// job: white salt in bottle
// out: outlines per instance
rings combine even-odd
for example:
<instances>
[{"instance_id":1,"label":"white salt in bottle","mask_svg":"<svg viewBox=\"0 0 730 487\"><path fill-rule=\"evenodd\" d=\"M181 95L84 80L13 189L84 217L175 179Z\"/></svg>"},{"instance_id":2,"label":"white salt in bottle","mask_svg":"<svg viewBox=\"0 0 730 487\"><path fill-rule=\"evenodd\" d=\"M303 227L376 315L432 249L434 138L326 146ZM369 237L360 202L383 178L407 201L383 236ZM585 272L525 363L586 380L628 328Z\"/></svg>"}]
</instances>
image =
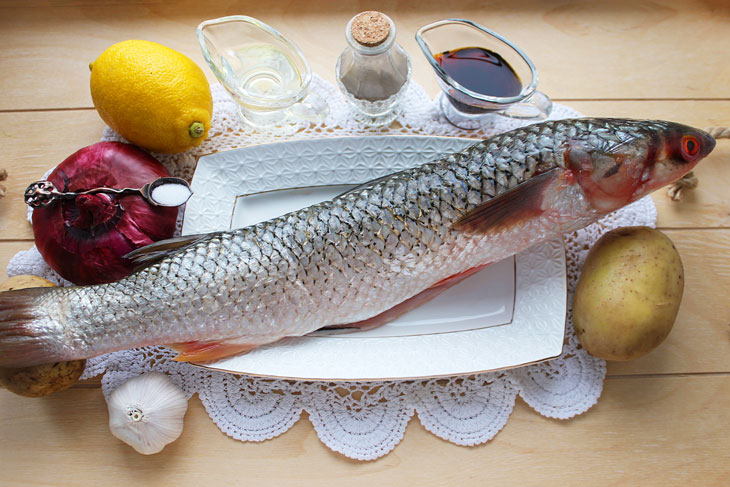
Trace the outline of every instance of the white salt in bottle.
<instances>
[{"instance_id":1,"label":"white salt in bottle","mask_svg":"<svg viewBox=\"0 0 730 487\"><path fill-rule=\"evenodd\" d=\"M373 126L390 124L395 118L411 75L411 67L409 57L402 47L395 42L396 29L392 20L381 12L368 11L359 14L350 20L346 29L346 38L349 45L338 58L336 71L339 87L352 107L355 118L365 124Z\"/></svg>"}]
</instances>

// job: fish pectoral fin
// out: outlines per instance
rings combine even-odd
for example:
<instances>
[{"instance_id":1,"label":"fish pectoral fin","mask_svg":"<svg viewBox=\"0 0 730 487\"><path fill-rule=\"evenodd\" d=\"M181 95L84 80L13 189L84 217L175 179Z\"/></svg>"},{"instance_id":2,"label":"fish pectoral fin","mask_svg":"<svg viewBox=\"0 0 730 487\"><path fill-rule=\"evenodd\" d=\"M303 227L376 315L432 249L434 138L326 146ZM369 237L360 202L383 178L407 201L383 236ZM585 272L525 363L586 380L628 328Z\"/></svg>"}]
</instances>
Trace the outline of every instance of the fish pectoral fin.
<instances>
[{"instance_id":1,"label":"fish pectoral fin","mask_svg":"<svg viewBox=\"0 0 730 487\"><path fill-rule=\"evenodd\" d=\"M180 353L173 360L183 362L204 362L211 361L238 354L247 352L257 347L258 344L243 343L236 339L228 339L230 340L210 341L193 341L173 344L169 346Z\"/></svg>"},{"instance_id":2,"label":"fish pectoral fin","mask_svg":"<svg viewBox=\"0 0 730 487\"><path fill-rule=\"evenodd\" d=\"M327 326L319 329L309 334L311 336L328 336L359 331L365 331L377 328L394 320L432 300L451 287L459 283L468 277L481 270L490 264L483 264L472 268L444 279L436 283L430 287L413 296L385 311L377 315L362 321L350 323Z\"/></svg>"},{"instance_id":3,"label":"fish pectoral fin","mask_svg":"<svg viewBox=\"0 0 730 487\"><path fill-rule=\"evenodd\" d=\"M446 286L446 289L460 282L466 278L490 265L490 263L487 263L470 268L463 272L453 275L442 280L438 282L431 286L431 288L434 288L442 286Z\"/></svg>"},{"instance_id":4,"label":"fish pectoral fin","mask_svg":"<svg viewBox=\"0 0 730 487\"><path fill-rule=\"evenodd\" d=\"M526 219L540 215L543 211L542 207L543 194L560 175L562 170L559 168L555 168L538 175L483 203L469 211L452 225L452 229L459 231L474 233L486 233L496 229L508 227Z\"/></svg>"},{"instance_id":5,"label":"fish pectoral fin","mask_svg":"<svg viewBox=\"0 0 730 487\"><path fill-rule=\"evenodd\" d=\"M178 250L194 243L207 235L205 234L196 234L192 235L181 236L159 241L134 250L123 257L140 266L145 266L157 261Z\"/></svg>"}]
</instances>

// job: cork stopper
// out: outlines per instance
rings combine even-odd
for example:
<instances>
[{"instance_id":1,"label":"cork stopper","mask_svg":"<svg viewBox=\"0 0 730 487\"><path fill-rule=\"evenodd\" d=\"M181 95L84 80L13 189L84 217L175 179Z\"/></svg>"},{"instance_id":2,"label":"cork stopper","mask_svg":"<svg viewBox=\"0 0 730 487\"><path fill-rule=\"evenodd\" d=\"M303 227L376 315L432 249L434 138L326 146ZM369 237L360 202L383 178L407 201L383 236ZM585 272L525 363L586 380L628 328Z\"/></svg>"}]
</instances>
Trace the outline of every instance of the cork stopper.
<instances>
[{"instance_id":1,"label":"cork stopper","mask_svg":"<svg viewBox=\"0 0 730 487\"><path fill-rule=\"evenodd\" d=\"M353 39L360 44L367 47L374 47L382 43L388 38L390 31L390 23L386 15L376 11L367 11L359 14L354 18L351 24L351 31Z\"/></svg>"}]
</instances>

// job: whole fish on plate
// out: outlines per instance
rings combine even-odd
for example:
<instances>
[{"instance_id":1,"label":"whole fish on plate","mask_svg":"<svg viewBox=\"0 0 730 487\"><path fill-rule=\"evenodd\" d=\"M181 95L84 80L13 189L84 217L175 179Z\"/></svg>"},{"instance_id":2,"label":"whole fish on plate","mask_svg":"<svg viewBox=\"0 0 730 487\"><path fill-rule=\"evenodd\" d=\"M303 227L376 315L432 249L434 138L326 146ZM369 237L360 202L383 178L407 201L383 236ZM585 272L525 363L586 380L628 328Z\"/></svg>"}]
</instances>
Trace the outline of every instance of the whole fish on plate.
<instances>
[{"instance_id":1,"label":"whole fish on plate","mask_svg":"<svg viewBox=\"0 0 730 487\"><path fill-rule=\"evenodd\" d=\"M145 266L128 277L114 283L81 287L29 289L0 293L0 366L10 367L86 358L112 351L156 344L170 344L180 351L179 360L206 361L241 352L289 336L300 336L323 327L368 328L392 319L483 266L519 252L536 243L576 230L684 175L714 148L715 140L705 132L671 122L612 119L578 119L539 123L489 138L453 155L367 183L331 200L245 228L159 242L133 252L133 257Z\"/></svg>"}]
</instances>

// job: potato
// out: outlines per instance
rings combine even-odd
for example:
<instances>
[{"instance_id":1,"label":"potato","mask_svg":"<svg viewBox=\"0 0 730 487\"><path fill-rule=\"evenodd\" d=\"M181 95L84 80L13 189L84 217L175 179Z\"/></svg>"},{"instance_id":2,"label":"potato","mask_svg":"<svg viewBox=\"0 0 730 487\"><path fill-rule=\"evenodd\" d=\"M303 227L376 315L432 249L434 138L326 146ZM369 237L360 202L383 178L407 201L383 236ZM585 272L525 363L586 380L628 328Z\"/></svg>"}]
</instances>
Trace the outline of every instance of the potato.
<instances>
[{"instance_id":1,"label":"potato","mask_svg":"<svg viewBox=\"0 0 730 487\"><path fill-rule=\"evenodd\" d=\"M27 397L40 397L49 395L56 392L70 388L77 381L84 371L86 360L76 360L21 368L0 368L0 384L15 394Z\"/></svg>"},{"instance_id":2,"label":"potato","mask_svg":"<svg viewBox=\"0 0 730 487\"><path fill-rule=\"evenodd\" d=\"M5 291L35 287L53 287L56 285L51 282L38 276L30 275L19 275L10 278L0 284L0 291Z\"/></svg>"},{"instance_id":3,"label":"potato","mask_svg":"<svg viewBox=\"0 0 730 487\"><path fill-rule=\"evenodd\" d=\"M0 384L15 394L27 397L42 397L69 388L75 383L84 371L86 360L75 360L77 361L60 362L20 368L0 368ZM0 291L5 291L33 287L54 287L53 283L37 276L27 275L19 275L11 278L0 284Z\"/></svg>"},{"instance_id":4,"label":"potato","mask_svg":"<svg viewBox=\"0 0 730 487\"><path fill-rule=\"evenodd\" d=\"M621 361L631 360L644 355L655 348L667 337L673 326L682 297L684 282L684 273L680 256L670 239L658 230L646 227L622 227L606 233L591 249L584 265L576 290L573 303L573 316L575 331L582 345L591 355L608 360Z\"/></svg>"}]
</instances>

